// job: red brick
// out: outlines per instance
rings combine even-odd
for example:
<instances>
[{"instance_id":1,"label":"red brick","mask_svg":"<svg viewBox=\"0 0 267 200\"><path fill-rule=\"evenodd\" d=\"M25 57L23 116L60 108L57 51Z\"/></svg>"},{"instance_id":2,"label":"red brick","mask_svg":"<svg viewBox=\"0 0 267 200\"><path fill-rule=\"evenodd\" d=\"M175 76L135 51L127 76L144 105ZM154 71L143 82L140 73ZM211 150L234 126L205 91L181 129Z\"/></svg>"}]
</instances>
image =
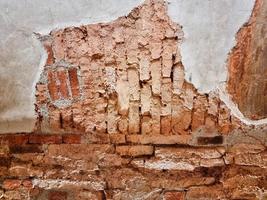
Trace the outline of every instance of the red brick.
<instances>
[{"instance_id":1,"label":"red brick","mask_svg":"<svg viewBox=\"0 0 267 200\"><path fill-rule=\"evenodd\" d=\"M80 93L79 88L79 83L77 75L77 69L73 68L68 70L70 83L72 95L74 97L79 97Z\"/></svg>"},{"instance_id":2,"label":"red brick","mask_svg":"<svg viewBox=\"0 0 267 200\"><path fill-rule=\"evenodd\" d=\"M21 184L21 180L9 179L7 181L6 179L3 183L3 186L2 187L7 190L11 190L19 188Z\"/></svg>"},{"instance_id":3,"label":"red brick","mask_svg":"<svg viewBox=\"0 0 267 200\"><path fill-rule=\"evenodd\" d=\"M30 180L23 180L22 183L23 186L28 188L32 188L33 186L32 181Z\"/></svg>"},{"instance_id":4,"label":"red brick","mask_svg":"<svg viewBox=\"0 0 267 200\"><path fill-rule=\"evenodd\" d=\"M56 80L55 75L52 71L48 71L48 88L50 96L52 100L57 100L59 99L58 88L57 83L56 85Z\"/></svg>"},{"instance_id":5,"label":"red brick","mask_svg":"<svg viewBox=\"0 0 267 200\"><path fill-rule=\"evenodd\" d=\"M44 46L46 50L47 54L46 66L47 65L52 65L54 62L54 58L51 44L48 42L44 42Z\"/></svg>"},{"instance_id":6,"label":"red brick","mask_svg":"<svg viewBox=\"0 0 267 200\"><path fill-rule=\"evenodd\" d=\"M60 83L59 86L59 91L61 95L61 96L63 99L67 99L69 96L68 88L67 83L67 76L65 71L61 70L59 71L57 71L57 77Z\"/></svg>"},{"instance_id":7,"label":"red brick","mask_svg":"<svg viewBox=\"0 0 267 200\"><path fill-rule=\"evenodd\" d=\"M16 145L20 145L27 144L28 142L29 135L24 134L20 134L18 135L4 135L0 136L0 142L1 144Z\"/></svg>"},{"instance_id":8,"label":"red brick","mask_svg":"<svg viewBox=\"0 0 267 200\"><path fill-rule=\"evenodd\" d=\"M171 192L166 192L164 195L164 200L182 200L186 199L184 197L184 192L173 191Z\"/></svg>"},{"instance_id":9,"label":"red brick","mask_svg":"<svg viewBox=\"0 0 267 200\"><path fill-rule=\"evenodd\" d=\"M29 143L32 144L58 144L62 143L62 136L60 135L31 135L29 138Z\"/></svg>"},{"instance_id":10,"label":"red brick","mask_svg":"<svg viewBox=\"0 0 267 200\"><path fill-rule=\"evenodd\" d=\"M81 142L81 135L75 134L67 134L62 136L63 140L63 143L72 144L80 144Z\"/></svg>"},{"instance_id":11,"label":"red brick","mask_svg":"<svg viewBox=\"0 0 267 200\"><path fill-rule=\"evenodd\" d=\"M66 192L60 191L51 191L49 194L49 198L47 199L52 200L67 200L67 196L68 196Z\"/></svg>"}]
</instances>

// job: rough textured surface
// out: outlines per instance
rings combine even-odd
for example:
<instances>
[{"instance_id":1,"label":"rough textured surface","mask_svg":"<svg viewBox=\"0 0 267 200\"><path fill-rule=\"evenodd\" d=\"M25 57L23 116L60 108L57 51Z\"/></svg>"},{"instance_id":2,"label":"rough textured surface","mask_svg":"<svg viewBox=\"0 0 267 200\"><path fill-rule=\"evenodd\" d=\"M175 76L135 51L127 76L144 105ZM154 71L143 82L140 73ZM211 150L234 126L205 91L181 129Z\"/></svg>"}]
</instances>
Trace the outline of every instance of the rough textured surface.
<instances>
[{"instance_id":1,"label":"rough textured surface","mask_svg":"<svg viewBox=\"0 0 267 200\"><path fill-rule=\"evenodd\" d=\"M243 112L246 117L253 119L259 119L267 117L267 67L267 25L266 21L267 17L267 2L262 0L257 0L252 14L250 19L237 34L237 44L230 54L229 61L229 69L228 92L232 95L233 99L238 105L239 109Z\"/></svg>"},{"instance_id":2,"label":"rough textured surface","mask_svg":"<svg viewBox=\"0 0 267 200\"><path fill-rule=\"evenodd\" d=\"M36 117L34 110L34 100L35 86L45 63L46 55L44 50L36 37L39 34L48 34L52 29L77 25L111 21L129 12L135 6L144 1L138 0L108 0L104 1L86 0L78 0L74 3L69 0L49 0L40 3L33 0L22 1L18 0L2 0L0 3L0 10L2 14L0 17L0 24L1 28L0 33L1 40L0 47L1 51L0 68L1 75L0 79L1 83L0 91L1 93L0 102L0 132L4 133L9 132L32 132L34 125L34 121ZM185 77L187 81L192 82L199 91L204 92L208 92L217 87L220 82L225 81L227 72L225 64L227 54L233 46L235 33L248 18L251 12L253 6L254 0L223 0L219 1L201 0L170 0L168 6L168 12L172 19L183 27L186 36L181 47L181 53L185 68ZM170 59L164 59L164 76L170 73ZM141 71L142 76L140 80L146 80L148 77L147 71ZM155 49L153 52L153 57L157 57L159 52ZM145 68L147 64L145 56L142 62ZM180 73L180 69L174 69L174 73ZM180 80L176 80L178 85L182 84ZM120 42L119 34L116 41ZM176 88L177 93L180 88ZM16 49L20 51L13 51Z\"/></svg>"},{"instance_id":3,"label":"rough textured surface","mask_svg":"<svg viewBox=\"0 0 267 200\"><path fill-rule=\"evenodd\" d=\"M127 16L119 18L111 22L85 25L54 30L47 35L40 35L39 38L46 50L48 55L44 69L36 85L36 112L38 116L35 126L35 131L31 133L0 134L0 199L67 200L85 199L96 200L174 200L226 200L231 199L264 200L267 196L267 126L262 125L254 126L245 124L231 114L230 110L219 98L217 93L213 92L204 95L199 93L194 86L186 81L183 63L181 59L180 46L184 36L180 25L171 21L167 14L166 4L162 1L154 0L147 0L144 4L132 10Z\"/></svg>"}]
</instances>

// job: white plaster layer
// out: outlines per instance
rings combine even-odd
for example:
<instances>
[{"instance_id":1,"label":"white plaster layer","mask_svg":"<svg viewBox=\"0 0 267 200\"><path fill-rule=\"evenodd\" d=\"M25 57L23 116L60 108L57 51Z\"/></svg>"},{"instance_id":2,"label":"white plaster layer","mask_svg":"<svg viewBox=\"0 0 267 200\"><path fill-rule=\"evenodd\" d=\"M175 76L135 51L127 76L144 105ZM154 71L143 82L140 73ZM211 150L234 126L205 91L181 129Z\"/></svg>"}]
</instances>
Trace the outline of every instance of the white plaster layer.
<instances>
[{"instance_id":1,"label":"white plaster layer","mask_svg":"<svg viewBox=\"0 0 267 200\"><path fill-rule=\"evenodd\" d=\"M0 133L15 132L29 132L33 129L36 116L35 115L34 107L35 99L34 95L35 91L35 85L38 79L47 56L40 42L35 37L33 33L47 34L53 29L79 25L84 24L88 24L111 21L119 17L127 14L135 7L140 4L144 0L74 0L47 0L43 1L27 0L1 0L0 3L0 87Z\"/></svg>"},{"instance_id":2,"label":"white plaster layer","mask_svg":"<svg viewBox=\"0 0 267 200\"><path fill-rule=\"evenodd\" d=\"M220 83L227 81L227 70L226 63L228 54L235 44L235 35L245 22L247 22L252 12L255 0L168 0L169 3L168 12L172 20L182 25L184 33L184 40L181 45L181 54L182 60L185 70L185 79L190 82L202 93L207 93L217 88Z\"/></svg>"},{"instance_id":3,"label":"white plaster layer","mask_svg":"<svg viewBox=\"0 0 267 200\"><path fill-rule=\"evenodd\" d=\"M267 118L262 119L258 120L253 120L249 119L243 115L241 111L240 111L238 107L233 101L231 97L227 91L226 89L226 85L225 84L221 84L221 86L219 86L217 90L219 94L220 99L224 102L226 106L230 109L231 113L232 114L242 122L245 124L250 125L263 125L267 124Z\"/></svg>"}]
</instances>

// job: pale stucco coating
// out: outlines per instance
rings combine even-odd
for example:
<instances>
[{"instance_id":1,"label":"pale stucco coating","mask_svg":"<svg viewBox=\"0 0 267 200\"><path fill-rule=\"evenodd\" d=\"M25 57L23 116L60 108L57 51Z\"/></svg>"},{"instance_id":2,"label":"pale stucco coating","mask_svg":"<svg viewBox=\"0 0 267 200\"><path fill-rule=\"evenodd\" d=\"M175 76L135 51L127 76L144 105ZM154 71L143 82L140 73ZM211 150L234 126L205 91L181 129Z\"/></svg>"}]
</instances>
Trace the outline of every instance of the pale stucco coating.
<instances>
[{"instance_id":1,"label":"pale stucco coating","mask_svg":"<svg viewBox=\"0 0 267 200\"><path fill-rule=\"evenodd\" d=\"M34 33L47 34L53 29L92 23L111 21L130 12L130 10L143 2L143 0L56 0L37 1L33 0L0 0L0 7L0 95L0 132L31 132L34 126L35 117L34 105L35 99L34 95L36 82L39 78L43 66L46 58L46 54L41 44L36 38ZM218 1L204 0L169 0L168 10L169 14L174 21L183 26L185 37L181 47L182 61L185 68L185 76L188 81L193 83L196 88L201 92L208 92L216 88L221 82L225 82L227 77L227 71L225 63L227 59L227 55L235 43L235 36L237 31L248 19L251 13L255 0L222 0Z\"/></svg>"},{"instance_id":2,"label":"pale stucco coating","mask_svg":"<svg viewBox=\"0 0 267 200\"><path fill-rule=\"evenodd\" d=\"M169 15L174 21L182 25L184 33L184 40L181 45L181 52L182 60L185 70L185 79L190 82L202 93L207 93L217 88L219 84L226 81L227 77L227 72L226 63L228 54L235 44L235 35L245 22L247 22L252 12L255 0L169 0Z\"/></svg>"}]
</instances>

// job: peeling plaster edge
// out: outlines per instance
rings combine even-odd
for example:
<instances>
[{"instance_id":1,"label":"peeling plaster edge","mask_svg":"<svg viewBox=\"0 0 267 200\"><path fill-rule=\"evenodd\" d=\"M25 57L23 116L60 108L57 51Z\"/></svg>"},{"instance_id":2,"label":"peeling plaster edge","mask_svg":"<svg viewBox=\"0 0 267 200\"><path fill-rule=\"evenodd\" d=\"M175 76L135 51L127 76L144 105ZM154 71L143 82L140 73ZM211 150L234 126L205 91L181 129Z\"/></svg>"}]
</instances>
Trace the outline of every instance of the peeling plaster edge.
<instances>
[{"instance_id":1,"label":"peeling plaster edge","mask_svg":"<svg viewBox=\"0 0 267 200\"><path fill-rule=\"evenodd\" d=\"M257 126L262 125L266 125L267 123L267 118L262 119L258 120L252 120L244 116L240 110L239 109L237 105L237 104L234 103L229 93L227 92L226 87L226 83L222 83L217 89L217 91L219 95L220 100L222 100L230 110L232 114L242 122L247 125L255 125Z\"/></svg>"},{"instance_id":2,"label":"peeling plaster edge","mask_svg":"<svg viewBox=\"0 0 267 200\"><path fill-rule=\"evenodd\" d=\"M47 26L44 28L38 29L34 31L42 35L47 35L52 32L50 31L55 31L61 29L63 29L67 27L74 27L85 26L90 24L107 23L111 22L121 17L125 17L126 16L135 8L144 4L146 0L140 0L140 3L131 5L131 7L123 9L122 13L125 13L121 15L103 16L92 18L88 17L80 20L78 21L72 21L63 23L59 23ZM162 0L165 1L167 0Z\"/></svg>"}]
</instances>

